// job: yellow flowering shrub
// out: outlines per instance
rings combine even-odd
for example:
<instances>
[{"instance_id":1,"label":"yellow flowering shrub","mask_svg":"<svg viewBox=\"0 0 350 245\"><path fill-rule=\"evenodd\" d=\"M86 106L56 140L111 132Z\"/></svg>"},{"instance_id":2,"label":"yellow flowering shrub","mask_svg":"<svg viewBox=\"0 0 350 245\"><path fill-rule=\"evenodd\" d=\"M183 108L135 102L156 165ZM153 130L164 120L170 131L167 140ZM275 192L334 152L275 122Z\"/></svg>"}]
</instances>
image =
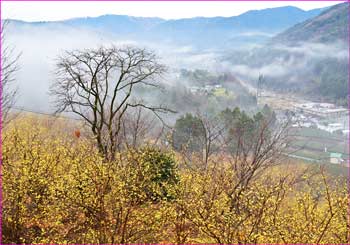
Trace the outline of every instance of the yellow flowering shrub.
<instances>
[{"instance_id":1,"label":"yellow flowering shrub","mask_svg":"<svg viewBox=\"0 0 350 245\"><path fill-rule=\"evenodd\" d=\"M82 125L69 123L65 120L23 115L11 123L3 133L3 243L183 243L348 243L349 232L348 211L348 192L345 179L336 178L325 171L307 171L304 165L296 165L291 169L286 165L275 166L249 179L239 178L235 169L228 163L210 163L207 169L186 167L174 153L149 146L119 152L113 162L106 162L84 131L77 137L74 130Z\"/></svg>"}]
</instances>

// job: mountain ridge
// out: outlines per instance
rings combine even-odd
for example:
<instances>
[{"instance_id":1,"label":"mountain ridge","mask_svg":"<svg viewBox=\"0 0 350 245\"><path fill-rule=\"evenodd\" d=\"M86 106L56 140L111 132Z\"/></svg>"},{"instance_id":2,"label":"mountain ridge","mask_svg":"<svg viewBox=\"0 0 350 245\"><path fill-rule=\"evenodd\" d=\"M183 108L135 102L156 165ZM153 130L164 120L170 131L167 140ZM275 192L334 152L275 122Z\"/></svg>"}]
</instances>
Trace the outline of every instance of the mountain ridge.
<instances>
[{"instance_id":1,"label":"mountain ridge","mask_svg":"<svg viewBox=\"0 0 350 245\"><path fill-rule=\"evenodd\" d=\"M146 17L129 15L113 14L105 14L93 17L94 16L85 16L69 18L60 20L46 21L27 21L19 19L6 19L4 20L18 21L26 23L52 23L63 22L82 19L80 20L87 19L96 19L100 18L113 16L114 17L127 17L135 19L155 19L165 21L187 20L196 19L215 19L220 18L225 19L229 19L237 17L240 17L252 14L268 12L273 11L277 11L285 9L286 10L293 10L301 12L308 13L316 14L316 15L322 11L327 9L331 7L329 7L310 9L312 10L304 10L297 7L292 6L288 5L288 6L277 7L273 8L269 8L258 10L250 10L245 12L238 15L228 16L229 17L222 16L208 17L200 16L184 18L172 19L167 19L159 17Z\"/></svg>"},{"instance_id":2,"label":"mountain ridge","mask_svg":"<svg viewBox=\"0 0 350 245\"><path fill-rule=\"evenodd\" d=\"M349 12L349 3L340 3L329 8L323 11L317 16L295 25L274 37L271 41L271 43L282 43L290 45L292 44L295 45L301 42L311 42L332 43L335 39L341 40L345 42L349 42L349 38L348 29L349 21L347 13Z\"/></svg>"},{"instance_id":3,"label":"mountain ridge","mask_svg":"<svg viewBox=\"0 0 350 245\"><path fill-rule=\"evenodd\" d=\"M196 45L199 49L216 47L225 48L229 48L232 42L234 46L240 47L246 43L256 42L261 43L267 40L269 36L274 35L302 21L315 16L326 8L315 9L306 11L292 6L284 6L286 7L271 8L260 10L251 10L236 16L226 17L197 17L168 20L156 17L142 17L123 15L117 15L107 14L96 17L80 17L57 21L38 21L30 22L15 20L9 20L17 25L30 26L48 26L53 27L57 25L67 26L75 28L86 28L111 34L121 35L125 38L142 39L149 41L162 41L176 43L183 45ZM245 32L252 34L248 37Z\"/></svg>"}]
</instances>

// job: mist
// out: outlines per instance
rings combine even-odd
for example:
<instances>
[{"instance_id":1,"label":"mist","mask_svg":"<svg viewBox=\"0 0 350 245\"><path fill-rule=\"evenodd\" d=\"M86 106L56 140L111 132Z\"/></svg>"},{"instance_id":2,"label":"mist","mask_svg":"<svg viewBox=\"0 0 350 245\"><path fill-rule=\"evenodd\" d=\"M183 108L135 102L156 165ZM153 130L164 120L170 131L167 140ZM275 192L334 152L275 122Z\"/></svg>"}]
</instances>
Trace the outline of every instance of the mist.
<instances>
[{"instance_id":1,"label":"mist","mask_svg":"<svg viewBox=\"0 0 350 245\"><path fill-rule=\"evenodd\" d=\"M165 64L168 68L167 74L162 78L161 82L169 85L173 83L176 77L177 71L184 68L195 69L208 69L213 66L217 61L217 54L210 52L197 52L192 46L170 46L169 44L153 43L145 41L126 40L104 32L98 32L84 28L77 28L64 26L57 24L50 24L50 26L42 25L36 26L26 25L16 29L10 25L7 38L9 43L14 47L17 52L21 52L20 63L19 61L20 69L16 75L16 83L12 85L19 88L19 93L16 102L16 107L47 112L52 112L56 109L53 106L54 98L49 95L49 90L52 83L56 79L55 74L55 65L57 58L65 52L70 50L96 48L100 46L115 46L119 47L128 46L135 46L151 50L157 54L161 63Z\"/></svg>"},{"instance_id":2,"label":"mist","mask_svg":"<svg viewBox=\"0 0 350 245\"><path fill-rule=\"evenodd\" d=\"M256 82L260 74L264 75L266 79L265 89L283 90L310 93L315 91L329 80L325 81L323 73L327 73L328 63L335 64L340 79L346 78L343 65L348 63L348 45L341 41L329 43L301 42L293 46L269 42L281 29L258 28L253 26L244 28L229 28L231 19L214 19L212 24L208 24L202 19L189 19L189 25L185 25L182 21L172 21L166 22L156 19L148 20L147 25L138 19L129 19L125 16L105 16L99 18L75 19L63 22L41 22L31 23L11 21L7 36L8 41L17 51L22 53L20 60L20 69L17 73L15 86L19 88L19 95L16 102L16 106L32 110L51 112L55 110L53 104L54 98L49 95L50 86L55 80L55 64L58 57L68 50L95 48L102 46L135 46L152 51L158 56L159 62L167 66L167 72L160 81L163 89L156 93L152 91L142 94L144 99L159 104L167 103L167 98L159 93L166 94L166 90L180 91L185 97L190 87L214 84L217 79L224 74L231 78L223 83L224 86L237 94L242 93L246 95L256 87ZM181 70L193 71L200 70L208 72L209 76L213 77L212 81L205 81L195 82L188 78L180 76ZM213 28L207 32L203 29L193 30L194 26L203 28L207 26ZM192 110L180 104L182 111ZM200 104L204 104L204 100L199 98Z\"/></svg>"}]
</instances>

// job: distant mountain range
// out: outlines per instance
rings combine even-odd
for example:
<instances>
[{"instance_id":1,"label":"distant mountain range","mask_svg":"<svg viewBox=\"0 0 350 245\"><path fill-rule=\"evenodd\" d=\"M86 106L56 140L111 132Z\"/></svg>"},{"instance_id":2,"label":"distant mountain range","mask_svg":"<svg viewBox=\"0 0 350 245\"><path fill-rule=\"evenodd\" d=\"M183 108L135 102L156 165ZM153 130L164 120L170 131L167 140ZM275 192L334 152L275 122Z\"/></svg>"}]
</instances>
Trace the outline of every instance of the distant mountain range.
<instances>
[{"instance_id":1,"label":"distant mountain range","mask_svg":"<svg viewBox=\"0 0 350 245\"><path fill-rule=\"evenodd\" d=\"M149 18L135 17L120 15L105 15L97 17L78 18L59 21L47 22L27 22L12 20L16 27L25 26L46 26L51 28L60 27L82 28L111 34L126 39L153 41L159 41L174 44L195 46L200 49L205 48L226 48L234 46L241 47L248 44L256 44L264 42L277 33L305 20L316 16L322 12L325 8L311 10L307 11L291 6L282 7L259 10L252 10L237 16L229 17L216 17L210 18L200 17L184 19L168 20L157 18Z\"/></svg>"}]
</instances>

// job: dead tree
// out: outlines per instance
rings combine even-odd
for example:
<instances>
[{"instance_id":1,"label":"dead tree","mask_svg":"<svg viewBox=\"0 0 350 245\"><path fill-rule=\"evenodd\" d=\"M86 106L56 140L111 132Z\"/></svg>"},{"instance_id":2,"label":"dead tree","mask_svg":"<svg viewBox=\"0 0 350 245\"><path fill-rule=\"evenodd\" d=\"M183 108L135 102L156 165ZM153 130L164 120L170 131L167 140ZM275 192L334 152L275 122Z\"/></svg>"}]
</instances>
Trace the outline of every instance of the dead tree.
<instances>
[{"instance_id":1,"label":"dead tree","mask_svg":"<svg viewBox=\"0 0 350 245\"><path fill-rule=\"evenodd\" d=\"M114 47L109 48L101 47L97 49L79 50L66 52L63 56L59 57L56 70L57 78L51 88L51 94L56 97L57 112L69 111L74 113L81 117L89 126L96 141L99 152L108 160L113 160L119 144L118 140L121 133L123 119L129 108L141 107L149 110L159 117L159 113L165 113L171 111L162 106L152 106L145 103L140 99L136 99L134 90L136 86L153 87L159 87L158 79L165 71L165 66L159 63L155 54L146 50L133 47L118 48Z\"/></svg>"},{"instance_id":2,"label":"dead tree","mask_svg":"<svg viewBox=\"0 0 350 245\"><path fill-rule=\"evenodd\" d=\"M16 53L14 48L8 45L6 39L6 31L8 27L9 22L5 20L2 24L1 33L2 54L1 63L2 61L1 68L1 75L2 73L1 82L1 106L2 116L1 120L2 126L6 125L10 119L9 114L10 108L14 105L18 90L14 85L15 77L14 77L19 68L18 62L20 57L20 53Z\"/></svg>"}]
</instances>

